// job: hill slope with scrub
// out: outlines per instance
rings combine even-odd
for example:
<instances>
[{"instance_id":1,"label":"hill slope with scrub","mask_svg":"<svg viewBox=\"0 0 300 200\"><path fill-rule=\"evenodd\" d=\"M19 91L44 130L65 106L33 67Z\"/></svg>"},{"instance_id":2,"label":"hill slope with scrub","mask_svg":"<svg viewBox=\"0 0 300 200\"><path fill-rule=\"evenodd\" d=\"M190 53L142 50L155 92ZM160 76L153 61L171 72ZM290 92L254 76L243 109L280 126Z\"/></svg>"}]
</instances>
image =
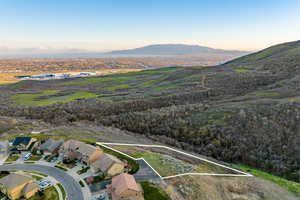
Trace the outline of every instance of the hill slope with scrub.
<instances>
[{"instance_id":1,"label":"hill slope with scrub","mask_svg":"<svg viewBox=\"0 0 300 200\"><path fill-rule=\"evenodd\" d=\"M300 183L300 46L300 42L296 41L274 46L256 53L248 55L218 66L204 67L200 66L188 67L173 67L97 77L42 81L24 81L14 84L1 86L0 114L4 116L19 117L42 120L55 125L70 124L80 121L86 121L103 126L113 127L139 134L158 141L190 151L202 154L227 162L248 165Z\"/></svg>"}]
</instances>

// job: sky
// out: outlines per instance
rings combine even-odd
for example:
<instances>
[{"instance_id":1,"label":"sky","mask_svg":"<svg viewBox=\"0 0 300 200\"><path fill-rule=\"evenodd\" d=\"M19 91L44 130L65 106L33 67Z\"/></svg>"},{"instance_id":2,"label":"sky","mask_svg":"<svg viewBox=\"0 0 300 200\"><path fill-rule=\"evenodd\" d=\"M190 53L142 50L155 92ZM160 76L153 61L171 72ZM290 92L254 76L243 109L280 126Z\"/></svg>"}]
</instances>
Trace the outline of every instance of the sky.
<instances>
[{"instance_id":1,"label":"sky","mask_svg":"<svg viewBox=\"0 0 300 200\"><path fill-rule=\"evenodd\" d=\"M274 44L290 41L300 40L300 0L178 0L0 0L0 48L26 48L59 49L67 48L103 51L117 49L127 49L152 44L176 43L202 45L216 48L246 50L258 50Z\"/></svg>"}]
</instances>

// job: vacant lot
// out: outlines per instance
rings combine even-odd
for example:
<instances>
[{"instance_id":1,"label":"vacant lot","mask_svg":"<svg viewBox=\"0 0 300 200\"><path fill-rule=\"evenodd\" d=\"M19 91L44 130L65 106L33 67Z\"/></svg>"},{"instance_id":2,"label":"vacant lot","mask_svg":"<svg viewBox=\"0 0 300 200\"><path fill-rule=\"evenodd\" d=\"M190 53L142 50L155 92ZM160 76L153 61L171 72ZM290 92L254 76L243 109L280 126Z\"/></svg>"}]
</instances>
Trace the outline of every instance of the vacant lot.
<instances>
[{"instance_id":1,"label":"vacant lot","mask_svg":"<svg viewBox=\"0 0 300 200\"><path fill-rule=\"evenodd\" d=\"M186 173L236 173L230 170L227 170L219 166L195 159L189 157L185 155L169 150L161 148L151 147L141 147L127 146L123 146L107 145L127 154L135 158L144 158L160 175L164 177L169 176Z\"/></svg>"}]
</instances>

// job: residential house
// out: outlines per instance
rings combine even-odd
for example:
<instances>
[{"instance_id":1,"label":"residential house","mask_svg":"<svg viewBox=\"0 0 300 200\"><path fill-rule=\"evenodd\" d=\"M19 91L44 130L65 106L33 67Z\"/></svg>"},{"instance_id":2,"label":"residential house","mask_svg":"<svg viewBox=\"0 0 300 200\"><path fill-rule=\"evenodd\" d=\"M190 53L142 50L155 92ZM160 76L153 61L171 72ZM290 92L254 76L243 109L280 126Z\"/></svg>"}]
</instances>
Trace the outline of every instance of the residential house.
<instances>
[{"instance_id":1,"label":"residential house","mask_svg":"<svg viewBox=\"0 0 300 200\"><path fill-rule=\"evenodd\" d=\"M25 150L29 150L29 149L31 146L32 145L37 141L35 138L27 137L16 137L14 141L13 142L12 146L16 147L15 148L15 150L21 151Z\"/></svg>"},{"instance_id":2,"label":"residential house","mask_svg":"<svg viewBox=\"0 0 300 200\"><path fill-rule=\"evenodd\" d=\"M38 147L38 150L51 153L57 152L61 146L64 142L64 140L63 139L59 140L48 139L47 141L46 141Z\"/></svg>"},{"instance_id":3,"label":"residential house","mask_svg":"<svg viewBox=\"0 0 300 200\"><path fill-rule=\"evenodd\" d=\"M127 174L124 173L119 175L112 178L112 183L107 187L107 191L112 200L144 200L143 191L141 185L137 183L134 177L134 176Z\"/></svg>"},{"instance_id":4,"label":"residential house","mask_svg":"<svg viewBox=\"0 0 300 200\"><path fill-rule=\"evenodd\" d=\"M103 153L95 162L91 163L91 169L96 173L100 171L104 173L106 175L111 177L122 173L124 172L124 166L125 166L123 162L114 156L113 156L109 154Z\"/></svg>"},{"instance_id":5,"label":"residential house","mask_svg":"<svg viewBox=\"0 0 300 200\"><path fill-rule=\"evenodd\" d=\"M2 193L6 194L9 198L13 200L18 199L22 197L28 199L33 196L38 192L39 188L38 184L35 183L33 178L28 175L20 174L16 173L12 173L0 179L0 189Z\"/></svg>"},{"instance_id":6,"label":"residential house","mask_svg":"<svg viewBox=\"0 0 300 200\"><path fill-rule=\"evenodd\" d=\"M103 153L103 151L99 148L89 144L84 143L79 141L73 140L69 140L63 144L61 149L65 157L71 160L78 160L88 165L89 165L98 159Z\"/></svg>"}]
</instances>

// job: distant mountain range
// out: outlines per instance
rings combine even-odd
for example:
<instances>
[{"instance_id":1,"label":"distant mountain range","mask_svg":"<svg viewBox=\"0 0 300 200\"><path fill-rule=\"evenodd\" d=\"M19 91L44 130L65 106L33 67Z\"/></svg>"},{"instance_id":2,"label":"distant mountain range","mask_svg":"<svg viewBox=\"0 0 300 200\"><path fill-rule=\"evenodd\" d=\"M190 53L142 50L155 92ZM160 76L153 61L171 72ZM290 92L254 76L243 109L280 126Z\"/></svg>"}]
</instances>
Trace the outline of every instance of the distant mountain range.
<instances>
[{"instance_id":1,"label":"distant mountain range","mask_svg":"<svg viewBox=\"0 0 300 200\"><path fill-rule=\"evenodd\" d=\"M7 47L0 47L0 58L80 58L95 58L118 57L135 57L168 56L188 56L211 55L233 56L236 57L241 56L246 54L250 52L244 51L232 50L216 49L208 47L196 45L172 44L157 44L138 48L125 50L116 50L108 52L93 51L89 51L78 49L57 49L51 48L47 49L33 48L28 48L10 49Z\"/></svg>"},{"instance_id":2,"label":"distant mountain range","mask_svg":"<svg viewBox=\"0 0 300 200\"><path fill-rule=\"evenodd\" d=\"M169 56L188 55L211 54L238 54L240 55L245 54L250 52L244 51L232 50L216 49L208 47L196 45L173 44L158 44L156 45L151 45L143 47L126 50L118 50L109 52L106 54L117 55L146 55L155 56L153 55L162 56Z\"/></svg>"},{"instance_id":3,"label":"distant mountain range","mask_svg":"<svg viewBox=\"0 0 300 200\"><path fill-rule=\"evenodd\" d=\"M1 47L0 45L0 58L68 58L89 57L98 57L104 52L85 51L87 50L77 49L65 49L45 48L14 48L14 49L6 47Z\"/></svg>"}]
</instances>

